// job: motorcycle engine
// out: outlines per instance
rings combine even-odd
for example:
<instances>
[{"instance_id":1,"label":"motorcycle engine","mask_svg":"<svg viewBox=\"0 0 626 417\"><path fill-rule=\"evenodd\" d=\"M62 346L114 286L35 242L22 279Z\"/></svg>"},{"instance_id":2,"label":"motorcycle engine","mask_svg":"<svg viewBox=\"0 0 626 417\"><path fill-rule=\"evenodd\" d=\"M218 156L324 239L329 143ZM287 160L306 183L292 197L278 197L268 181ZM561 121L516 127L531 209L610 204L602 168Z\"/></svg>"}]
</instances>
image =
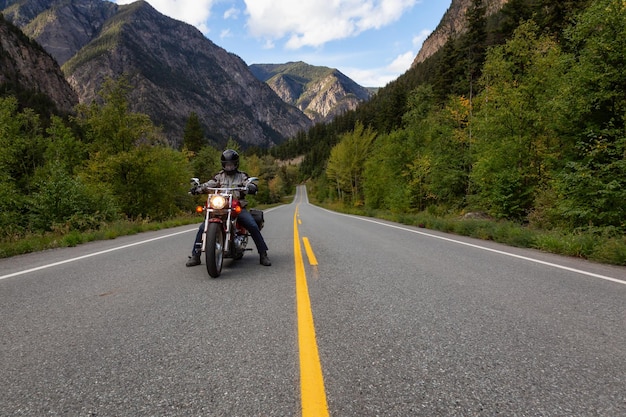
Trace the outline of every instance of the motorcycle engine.
<instances>
[{"instance_id":1,"label":"motorcycle engine","mask_svg":"<svg viewBox=\"0 0 626 417\"><path fill-rule=\"evenodd\" d=\"M239 235L234 238L234 242L235 246L238 251L244 251L247 245L247 241L246 236Z\"/></svg>"}]
</instances>

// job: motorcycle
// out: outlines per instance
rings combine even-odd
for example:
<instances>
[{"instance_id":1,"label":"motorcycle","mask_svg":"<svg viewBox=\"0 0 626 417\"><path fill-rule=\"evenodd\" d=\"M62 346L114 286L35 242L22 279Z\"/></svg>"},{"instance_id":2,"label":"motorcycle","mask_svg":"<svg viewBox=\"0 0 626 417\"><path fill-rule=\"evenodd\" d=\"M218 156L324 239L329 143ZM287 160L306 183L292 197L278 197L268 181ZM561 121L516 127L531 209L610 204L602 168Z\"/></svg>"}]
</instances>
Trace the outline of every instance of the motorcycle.
<instances>
[{"instance_id":1,"label":"motorcycle","mask_svg":"<svg viewBox=\"0 0 626 417\"><path fill-rule=\"evenodd\" d=\"M197 213L204 213L204 230L202 235L201 252L205 254L205 262L208 273L212 278L217 278L221 274L224 258L230 258L237 261L242 258L245 251L252 251L247 245L250 234L237 220L242 208L240 202L236 197L237 192L245 192L249 183L256 181L257 177L251 177L245 183L238 187L212 188L205 188L208 192L206 203L196 208ZM261 230L263 226L263 211L251 209L250 213ZM200 183L198 178L191 178L192 189L199 187Z\"/></svg>"}]
</instances>

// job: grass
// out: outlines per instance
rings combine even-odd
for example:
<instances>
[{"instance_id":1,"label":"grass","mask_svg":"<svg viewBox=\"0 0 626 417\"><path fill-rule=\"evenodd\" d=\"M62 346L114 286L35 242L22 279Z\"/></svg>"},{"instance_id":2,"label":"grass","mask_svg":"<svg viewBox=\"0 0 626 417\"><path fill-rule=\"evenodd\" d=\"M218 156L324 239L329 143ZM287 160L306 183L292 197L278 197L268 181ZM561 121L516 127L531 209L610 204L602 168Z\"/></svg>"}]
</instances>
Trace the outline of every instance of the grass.
<instances>
[{"instance_id":1,"label":"grass","mask_svg":"<svg viewBox=\"0 0 626 417\"><path fill-rule=\"evenodd\" d=\"M59 230L41 234L33 234L12 239L0 240L0 259L22 254L63 247L72 247L92 241L103 240L110 240L122 236L134 235L142 232L159 230L191 224L198 224L202 221L202 217L196 214L182 215L163 222L148 221L144 219L139 219L134 221L122 220L102 225L98 230L76 231ZM282 204L288 204L293 200L293 196L284 197ZM254 208L266 209L276 205L258 205Z\"/></svg>"},{"instance_id":2,"label":"grass","mask_svg":"<svg viewBox=\"0 0 626 417\"><path fill-rule=\"evenodd\" d=\"M585 231L553 230L549 231L536 229L512 222L504 221L469 219L464 219L459 216L436 216L425 213L392 213L388 211L368 210L353 207L347 208L339 204L323 204L316 202L315 204L323 206L328 209L356 215L361 215L383 219L403 224L496 242L516 247L537 249L545 252L584 259L600 263L626 266L626 236L608 229Z\"/></svg>"},{"instance_id":3,"label":"grass","mask_svg":"<svg viewBox=\"0 0 626 417\"><path fill-rule=\"evenodd\" d=\"M114 239L120 236L133 235L141 232L159 230L190 224L198 224L201 220L198 216L188 215L162 222L152 222L143 220L133 221L119 221L108 224L97 230L93 230L81 232L77 231L62 232L60 231L41 234L33 234L15 239L0 241L0 258L4 258L27 253L62 247L72 247L92 241Z\"/></svg>"}]
</instances>

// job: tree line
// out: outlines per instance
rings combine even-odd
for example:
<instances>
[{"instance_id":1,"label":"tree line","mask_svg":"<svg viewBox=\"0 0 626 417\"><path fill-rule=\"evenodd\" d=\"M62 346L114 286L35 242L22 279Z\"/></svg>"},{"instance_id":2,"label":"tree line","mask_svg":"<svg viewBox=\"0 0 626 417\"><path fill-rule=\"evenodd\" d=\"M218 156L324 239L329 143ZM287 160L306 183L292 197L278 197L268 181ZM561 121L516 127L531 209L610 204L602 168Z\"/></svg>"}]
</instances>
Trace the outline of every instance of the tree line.
<instances>
[{"instance_id":1,"label":"tree line","mask_svg":"<svg viewBox=\"0 0 626 417\"><path fill-rule=\"evenodd\" d=\"M276 150L276 154L306 150L301 175L314 181L316 195L320 200L340 201L348 205L402 212L426 211L441 214L481 211L499 219L506 219L543 228L614 230L620 236L626 229L626 72L626 8L622 0L554 2L511 0L499 14L487 18L482 0L475 0L468 11L469 30L465 35L449 41L433 59L418 66L381 90L372 101L324 126L317 126Z\"/></svg>"},{"instance_id":2,"label":"tree line","mask_svg":"<svg viewBox=\"0 0 626 417\"><path fill-rule=\"evenodd\" d=\"M163 220L192 212L199 198L187 195L191 176L207 181L221 168L220 157L223 149L212 146L197 127L197 116L190 115L185 132L185 145L174 150L158 127L144 114L130 112L128 104L130 89L125 77L105 82L97 100L90 104L79 104L71 116L65 117L53 114L41 114L26 106L14 96L6 95L0 99L0 241L14 241L26 236L43 233L97 230L114 221ZM279 166L271 156L244 152L241 168L261 179L260 193L253 197L253 203L276 203L292 189L297 174L295 167ZM239 149L235 142L230 141L227 146Z\"/></svg>"}]
</instances>

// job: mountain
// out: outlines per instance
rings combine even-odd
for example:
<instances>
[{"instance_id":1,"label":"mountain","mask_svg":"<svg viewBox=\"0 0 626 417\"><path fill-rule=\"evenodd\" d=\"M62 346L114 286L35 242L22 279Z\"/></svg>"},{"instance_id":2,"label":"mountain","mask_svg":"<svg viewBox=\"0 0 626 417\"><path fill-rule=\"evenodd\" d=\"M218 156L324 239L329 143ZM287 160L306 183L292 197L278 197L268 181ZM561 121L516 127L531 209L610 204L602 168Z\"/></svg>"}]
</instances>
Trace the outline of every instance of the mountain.
<instances>
[{"instance_id":1,"label":"mountain","mask_svg":"<svg viewBox=\"0 0 626 417\"><path fill-rule=\"evenodd\" d=\"M6 7L3 13L27 34L41 44L62 66L65 76L78 95L80 102L88 103L94 100L104 81L125 74L133 88L128 99L131 110L149 115L154 122L161 125L173 145L180 145L185 124L191 113L196 113L209 141L222 146L230 137L243 146L270 147L312 126L311 120L295 107L286 103L277 96L268 85L255 77L243 60L214 44L193 26L162 15L144 0L127 5L119 5L101 0L4 0Z\"/></svg>"},{"instance_id":2,"label":"mountain","mask_svg":"<svg viewBox=\"0 0 626 417\"><path fill-rule=\"evenodd\" d=\"M328 121L348 110L353 110L361 103L368 100L372 94L369 90L359 85L336 69L319 66L314 66L301 62L291 62L284 64L254 64L250 66L252 73L260 80L267 83L277 95L286 102L295 106L301 110L314 122L323 122Z\"/></svg>"},{"instance_id":3,"label":"mountain","mask_svg":"<svg viewBox=\"0 0 626 417\"><path fill-rule=\"evenodd\" d=\"M4 9L3 14L16 25L39 43L62 65L80 50L84 46L97 36L105 21L116 14L119 6L107 1L83 1L31 0L24 1L4 0L14 4Z\"/></svg>"},{"instance_id":4,"label":"mountain","mask_svg":"<svg viewBox=\"0 0 626 417\"><path fill-rule=\"evenodd\" d=\"M421 62L423 62L429 57L433 55L441 48L442 48L449 39L455 38L464 33L467 29L466 11L476 0L452 0L451 4L435 30L429 36L424 42L421 48L413 62L412 67ZM486 15L489 16L501 10L508 0L483 0L483 4L486 8Z\"/></svg>"},{"instance_id":5,"label":"mountain","mask_svg":"<svg viewBox=\"0 0 626 417\"><path fill-rule=\"evenodd\" d=\"M58 64L41 46L24 35L21 30L6 20L0 14L0 93L14 95L26 106L35 107L43 101L42 105L48 107L53 106L52 112L69 113L78 102L78 97L66 80ZM49 113L50 109L46 109L45 114Z\"/></svg>"}]
</instances>

